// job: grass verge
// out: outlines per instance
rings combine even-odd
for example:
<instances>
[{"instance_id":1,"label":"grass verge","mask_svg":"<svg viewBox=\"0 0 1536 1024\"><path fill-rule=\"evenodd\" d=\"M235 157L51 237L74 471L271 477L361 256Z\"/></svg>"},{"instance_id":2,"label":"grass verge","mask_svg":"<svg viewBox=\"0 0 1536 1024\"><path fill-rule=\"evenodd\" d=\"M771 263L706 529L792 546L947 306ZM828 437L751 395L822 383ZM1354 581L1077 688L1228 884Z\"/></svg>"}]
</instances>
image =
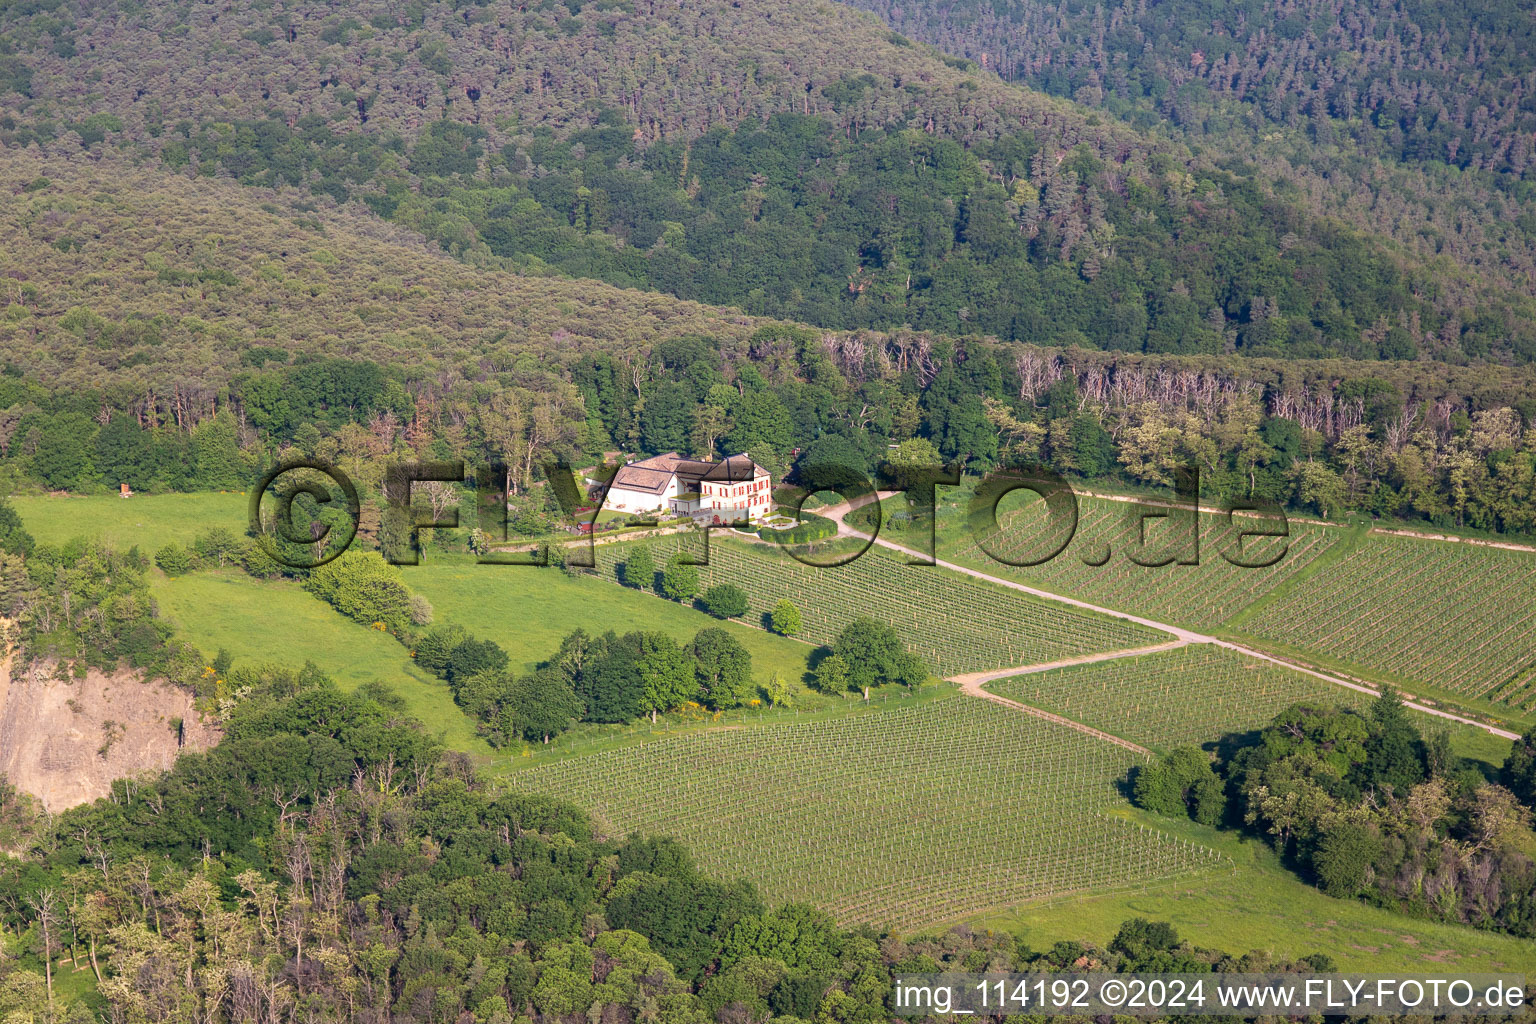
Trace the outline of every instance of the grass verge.
<instances>
[{"instance_id":1,"label":"grass verge","mask_svg":"<svg viewBox=\"0 0 1536 1024\"><path fill-rule=\"evenodd\" d=\"M1022 932L1031 946L1041 950L1060 940L1108 942L1124 920L1134 917L1170 921L1186 940L1238 954L1256 949L1291 958L1319 951L1333 957L1341 970L1379 974L1446 969L1525 972L1536 970L1536 944L1514 937L1405 916L1356 901L1331 898L1296 878L1263 842L1171 819L1155 818L1156 826L1227 854L1234 868L1135 892L1078 895L1073 898L980 913L966 920L971 926Z\"/></svg>"}]
</instances>

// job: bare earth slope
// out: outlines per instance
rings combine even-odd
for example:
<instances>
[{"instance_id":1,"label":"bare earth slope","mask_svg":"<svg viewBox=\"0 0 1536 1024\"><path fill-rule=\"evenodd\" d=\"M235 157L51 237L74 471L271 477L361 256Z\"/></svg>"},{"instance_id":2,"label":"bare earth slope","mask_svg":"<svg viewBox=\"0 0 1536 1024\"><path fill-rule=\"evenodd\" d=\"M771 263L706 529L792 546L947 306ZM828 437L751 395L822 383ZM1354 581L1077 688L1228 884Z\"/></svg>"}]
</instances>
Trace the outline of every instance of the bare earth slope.
<instances>
[{"instance_id":1,"label":"bare earth slope","mask_svg":"<svg viewBox=\"0 0 1536 1024\"><path fill-rule=\"evenodd\" d=\"M182 749L203 749L218 741L217 730L201 721L189 693L160 681L142 681L135 672L122 671L108 675L92 670L82 679L55 679L51 665L40 663L24 669L0 661L0 772L18 787L38 797L52 813L108 795L113 780L168 769ZM175 720L183 722L179 736Z\"/></svg>"}]
</instances>

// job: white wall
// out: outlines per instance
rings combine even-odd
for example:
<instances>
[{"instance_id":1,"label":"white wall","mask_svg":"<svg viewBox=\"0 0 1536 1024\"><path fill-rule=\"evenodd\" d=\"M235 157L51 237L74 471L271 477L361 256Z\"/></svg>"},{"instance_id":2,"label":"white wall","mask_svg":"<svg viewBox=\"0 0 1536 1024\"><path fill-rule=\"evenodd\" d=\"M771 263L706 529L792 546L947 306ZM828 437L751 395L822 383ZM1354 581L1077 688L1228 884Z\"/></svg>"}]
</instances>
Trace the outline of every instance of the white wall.
<instances>
[{"instance_id":1,"label":"white wall","mask_svg":"<svg viewBox=\"0 0 1536 1024\"><path fill-rule=\"evenodd\" d=\"M603 508L621 512L646 512L669 510L668 500L681 493L675 474L660 494L627 489L616 485L608 490Z\"/></svg>"}]
</instances>

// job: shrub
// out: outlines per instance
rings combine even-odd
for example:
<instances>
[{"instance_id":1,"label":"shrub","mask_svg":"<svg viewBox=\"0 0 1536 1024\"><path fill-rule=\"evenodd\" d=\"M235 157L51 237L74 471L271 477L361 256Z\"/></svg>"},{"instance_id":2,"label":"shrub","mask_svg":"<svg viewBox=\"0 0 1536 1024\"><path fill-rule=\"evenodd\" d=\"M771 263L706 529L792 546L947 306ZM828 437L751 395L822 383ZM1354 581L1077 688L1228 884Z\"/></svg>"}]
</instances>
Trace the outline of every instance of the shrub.
<instances>
[{"instance_id":1,"label":"shrub","mask_svg":"<svg viewBox=\"0 0 1536 1024\"><path fill-rule=\"evenodd\" d=\"M560 734L582 717L585 707L559 668L546 667L517 679L507 688L508 707L503 709L503 731L509 733L515 728L524 738L548 743L551 737Z\"/></svg>"},{"instance_id":2,"label":"shrub","mask_svg":"<svg viewBox=\"0 0 1536 1024\"><path fill-rule=\"evenodd\" d=\"M238 559L241 549L241 541L230 530L220 527L214 527L198 537L194 542L193 549L205 562L214 563L222 568L227 562Z\"/></svg>"},{"instance_id":3,"label":"shrub","mask_svg":"<svg viewBox=\"0 0 1536 1024\"><path fill-rule=\"evenodd\" d=\"M419 594L413 594L409 601L409 614L412 624L419 626L429 625L433 619L433 609L427 598Z\"/></svg>"},{"instance_id":4,"label":"shrub","mask_svg":"<svg viewBox=\"0 0 1536 1024\"><path fill-rule=\"evenodd\" d=\"M415 650L415 662L431 674L446 678L449 659L455 648L469 638L468 632L462 627L455 625L446 625L427 631L417 642Z\"/></svg>"},{"instance_id":5,"label":"shrub","mask_svg":"<svg viewBox=\"0 0 1536 1024\"><path fill-rule=\"evenodd\" d=\"M465 713L489 725L494 723L507 699L507 691L512 681L502 672L488 671L460 677L452 682L451 688L455 701ZM493 741L493 745L500 745L506 737L488 735Z\"/></svg>"},{"instance_id":6,"label":"shrub","mask_svg":"<svg viewBox=\"0 0 1536 1024\"><path fill-rule=\"evenodd\" d=\"M833 520L801 510L799 523L795 527L785 530L777 530L766 525L758 530L758 536L763 539L786 545L793 545L809 543L834 537L837 533L837 525Z\"/></svg>"},{"instance_id":7,"label":"shrub","mask_svg":"<svg viewBox=\"0 0 1536 1024\"><path fill-rule=\"evenodd\" d=\"M1536 808L1536 727L1531 727L1514 744L1503 766L1503 775L1506 786L1528 807Z\"/></svg>"},{"instance_id":8,"label":"shrub","mask_svg":"<svg viewBox=\"0 0 1536 1024\"><path fill-rule=\"evenodd\" d=\"M847 666L850 688L862 690L867 700L871 686L895 683L916 687L928 676L928 669L921 659L904 649L894 629L884 622L861 616L856 618L841 631L831 647Z\"/></svg>"},{"instance_id":9,"label":"shrub","mask_svg":"<svg viewBox=\"0 0 1536 1024\"><path fill-rule=\"evenodd\" d=\"M796 605L785 597L777 602L771 614L771 622L773 630L786 637L791 637L799 634L803 626L801 613Z\"/></svg>"},{"instance_id":10,"label":"shrub","mask_svg":"<svg viewBox=\"0 0 1536 1024\"><path fill-rule=\"evenodd\" d=\"M5 498L0 497L0 551L27 556L34 547L34 540L24 527L20 516Z\"/></svg>"},{"instance_id":11,"label":"shrub","mask_svg":"<svg viewBox=\"0 0 1536 1024\"><path fill-rule=\"evenodd\" d=\"M827 656L819 663L814 675L815 686L823 692L830 694L842 694L850 688L850 675L847 662L835 653Z\"/></svg>"},{"instance_id":12,"label":"shrub","mask_svg":"<svg viewBox=\"0 0 1536 1024\"><path fill-rule=\"evenodd\" d=\"M446 675L450 682L456 682L483 673L501 673L508 665L508 656L494 641L471 639L465 640L455 647L447 660Z\"/></svg>"},{"instance_id":13,"label":"shrub","mask_svg":"<svg viewBox=\"0 0 1536 1024\"><path fill-rule=\"evenodd\" d=\"M1179 938L1174 928L1168 922L1151 922L1141 918L1134 918L1124 922L1109 946L1110 950L1121 954L1133 962L1141 962L1162 952L1174 949L1179 945Z\"/></svg>"},{"instance_id":14,"label":"shrub","mask_svg":"<svg viewBox=\"0 0 1536 1024\"><path fill-rule=\"evenodd\" d=\"M404 630L410 622L410 594L397 567L389 564L375 551L352 551L310 571L305 587L350 618L365 624L381 623L392 631Z\"/></svg>"},{"instance_id":15,"label":"shrub","mask_svg":"<svg viewBox=\"0 0 1536 1024\"><path fill-rule=\"evenodd\" d=\"M1341 898L1355 896L1370 879L1373 866L1382 853L1383 843L1375 828L1367 821L1343 816L1324 824L1312 857L1312 865L1319 887L1329 895Z\"/></svg>"},{"instance_id":16,"label":"shrub","mask_svg":"<svg viewBox=\"0 0 1536 1024\"><path fill-rule=\"evenodd\" d=\"M1134 784L1134 799L1139 806L1168 816L1189 816L1203 824L1214 825L1220 822L1225 810L1225 797L1222 783L1213 770L1208 755L1195 747L1181 747L1172 751L1158 762L1139 771Z\"/></svg>"},{"instance_id":17,"label":"shrub","mask_svg":"<svg viewBox=\"0 0 1536 1024\"><path fill-rule=\"evenodd\" d=\"M258 579L272 578L284 574L288 571L286 567L272 558L260 543L254 540L248 540L242 544L236 556L239 563L246 573Z\"/></svg>"},{"instance_id":18,"label":"shrub","mask_svg":"<svg viewBox=\"0 0 1536 1024\"><path fill-rule=\"evenodd\" d=\"M649 548L641 546L633 550L623 564L623 581L625 585L642 589L648 588L654 585L656 572L654 559Z\"/></svg>"},{"instance_id":19,"label":"shrub","mask_svg":"<svg viewBox=\"0 0 1536 1024\"><path fill-rule=\"evenodd\" d=\"M128 660L131 665L140 668L151 666L163 653L164 641L161 634L152 622L140 622L127 631L117 646L117 653Z\"/></svg>"},{"instance_id":20,"label":"shrub","mask_svg":"<svg viewBox=\"0 0 1536 1024\"><path fill-rule=\"evenodd\" d=\"M707 589L704 593L702 599L705 610L710 614L720 618L729 618L743 616L748 611L748 597L745 591L732 584L717 584Z\"/></svg>"},{"instance_id":21,"label":"shrub","mask_svg":"<svg viewBox=\"0 0 1536 1024\"><path fill-rule=\"evenodd\" d=\"M185 574L191 571L193 567L193 558L191 553L175 541L167 544L157 551L155 560L160 569L169 576L177 576Z\"/></svg>"},{"instance_id":22,"label":"shrub","mask_svg":"<svg viewBox=\"0 0 1536 1024\"><path fill-rule=\"evenodd\" d=\"M653 724L659 712L668 711L698 696L700 685L697 677L696 664L689 650L682 647L667 633L646 631L640 634L640 656L636 662L641 690L641 707L650 712Z\"/></svg>"},{"instance_id":23,"label":"shrub","mask_svg":"<svg viewBox=\"0 0 1536 1024\"><path fill-rule=\"evenodd\" d=\"M742 644L723 629L711 627L698 631L690 648L704 701L711 707L718 710L747 704L755 694L751 655Z\"/></svg>"}]
</instances>

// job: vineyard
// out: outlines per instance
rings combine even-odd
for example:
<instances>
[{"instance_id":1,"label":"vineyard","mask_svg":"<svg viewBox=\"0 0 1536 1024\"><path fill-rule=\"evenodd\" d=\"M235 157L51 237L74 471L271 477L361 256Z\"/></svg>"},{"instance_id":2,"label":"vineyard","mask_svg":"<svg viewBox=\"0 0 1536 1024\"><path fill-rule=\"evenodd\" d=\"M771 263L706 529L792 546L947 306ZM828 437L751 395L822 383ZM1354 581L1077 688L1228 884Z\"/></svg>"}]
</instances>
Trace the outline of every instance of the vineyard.
<instances>
[{"instance_id":1,"label":"vineyard","mask_svg":"<svg viewBox=\"0 0 1536 1024\"><path fill-rule=\"evenodd\" d=\"M774 725L696 733L530 768L511 777L515 788L578 801L612 834L674 835L693 849L705 869L718 877L746 877L770 899L810 902L829 910L843 923L880 923L910 930L1002 906L1089 889L1134 886L1223 865L1219 853L1109 814L1121 802L1112 786L1136 760L1134 754L980 700L947 699L884 713L815 723Z\"/></svg>"},{"instance_id":2,"label":"vineyard","mask_svg":"<svg viewBox=\"0 0 1536 1024\"><path fill-rule=\"evenodd\" d=\"M1227 731L1244 730L1266 724L1274 715L1296 701L1363 705L1369 698L1358 692L1325 683L1289 669L1210 644L1195 644L1156 654L1112 660L1015 677L987 685L989 691L1064 716L1143 745L1164 751L1180 745L1204 743Z\"/></svg>"},{"instance_id":3,"label":"vineyard","mask_svg":"<svg viewBox=\"0 0 1536 1024\"><path fill-rule=\"evenodd\" d=\"M1162 632L1051 602L937 567L909 565L882 549L872 548L852 563L831 569L805 565L777 548L716 536L710 540L710 565L700 567L701 587L730 582L747 591L749 601L748 621L756 622L782 598L790 598L804 616L802 638L817 643L828 643L857 615L874 617L892 624L907 646L942 676L1032 664L1101 651L1149 645L1168 639ZM666 537L650 544L658 565L681 549L696 557L703 552L699 538ZM598 571L616 582L628 544L599 548Z\"/></svg>"},{"instance_id":4,"label":"vineyard","mask_svg":"<svg viewBox=\"0 0 1536 1024\"><path fill-rule=\"evenodd\" d=\"M1536 705L1536 679L1531 670L1536 663L1536 555L1463 544L1372 536L1293 592L1260 609L1241 626L1245 631L1384 673L1410 684L1424 683L1461 696L1485 696L1527 711Z\"/></svg>"},{"instance_id":5,"label":"vineyard","mask_svg":"<svg viewBox=\"0 0 1536 1024\"><path fill-rule=\"evenodd\" d=\"M1284 542L1287 552L1275 565L1264 568L1236 567L1223 558L1218 547L1227 530L1226 516L1201 514L1200 564L1147 567L1134 563L1126 556L1136 538L1131 503L1080 497L1078 529L1070 546L1053 560L1037 566L1014 567L996 561L978 547L959 515L950 521L940 539L946 556L994 574L1092 602L1197 629L1214 628L1306 566L1344 536L1342 530L1291 521L1289 539L1250 537L1244 543L1244 559L1256 562L1272 556ZM1037 501L999 516L1000 533L987 542L989 548L1007 557L1017 557L1044 534L1045 503ZM1146 545L1156 552L1169 530L1169 519L1146 519ZM1101 560L1107 553L1109 561L1095 567L1083 559Z\"/></svg>"}]
</instances>

